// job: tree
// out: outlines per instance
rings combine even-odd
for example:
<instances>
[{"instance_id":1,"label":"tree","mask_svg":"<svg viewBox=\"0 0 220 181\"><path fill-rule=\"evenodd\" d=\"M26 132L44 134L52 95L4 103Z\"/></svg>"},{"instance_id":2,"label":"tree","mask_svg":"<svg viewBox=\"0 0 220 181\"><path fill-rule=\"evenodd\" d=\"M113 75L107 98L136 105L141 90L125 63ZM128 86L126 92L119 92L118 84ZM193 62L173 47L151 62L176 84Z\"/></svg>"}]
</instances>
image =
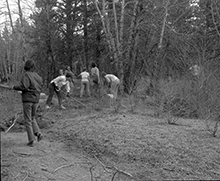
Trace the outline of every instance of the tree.
<instances>
[{"instance_id":1,"label":"tree","mask_svg":"<svg viewBox=\"0 0 220 181\"><path fill-rule=\"evenodd\" d=\"M55 46L57 35L59 40L60 37L57 33L57 26L59 26L56 21L56 16L55 9L57 1L55 0L37 0L36 2L36 6L39 10L39 12L35 12L32 17L34 21L35 28L35 32L34 36L38 37L38 39L36 39L36 44L39 44L39 48L37 52L36 51L34 56L39 60L37 61L42 61L42 65L45 65L43 71L44 72L43 77L47 79L47 83L53 78L56 72L56 63L57 65L56 58L56 49L57 47ZM40 56L43 52L44 56L40 58L39 54ZM47 75L44 74L47 73Z\"/></svg>"}]
</instances>

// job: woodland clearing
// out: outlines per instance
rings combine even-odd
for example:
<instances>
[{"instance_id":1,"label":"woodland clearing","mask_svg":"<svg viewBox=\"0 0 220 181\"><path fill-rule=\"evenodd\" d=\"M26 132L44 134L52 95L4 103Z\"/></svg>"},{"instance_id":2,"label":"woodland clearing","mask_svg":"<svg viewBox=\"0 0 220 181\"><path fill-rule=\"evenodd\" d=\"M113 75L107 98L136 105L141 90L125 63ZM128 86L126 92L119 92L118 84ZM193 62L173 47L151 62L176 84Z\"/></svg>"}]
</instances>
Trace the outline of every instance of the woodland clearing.
<instances>
[{"instance_id":1,"label":"woodland clearing","mask_svg":"<svg viewBox=\"0 0 220 181\"><path fill-rule=\"evenodd\" d=\"M6 122L6 118L5 113L15 113L21 111L20 95L14 92L12 93L2 91L2 95L13 96L14 98L7 107L5 103L1 104L1 117L3 118L1 122L1 180L16 181L16 180L29 181L58 180L56 181L93 181L97 180L110 181L139 180L143 181L152 180L219 180L220 176L220 135L218 131L216 137L212 137L208 131L204 120L196 119L187 119L179 118L177 124L168 124L165 118L161 117L156 117L147 97L139 100L136 106L135 111L131 112L128 97L125 96L121 98L121 104L119 109L116 113L109 105L109 99L106 95L99 99L94 97L88 98L80 98L74 95L64 101L64 106L68 109L64 110L59 110L57 104L56 99L53 100L54 106L48 110L44 110L45 99L41 100L37 119L44 135L44 139L32 148L26 146L27 139L22 122L22 117L21 115L14 127L7 133L5 132L12 123L14 118Z\"/></svg>"}]
</instances>

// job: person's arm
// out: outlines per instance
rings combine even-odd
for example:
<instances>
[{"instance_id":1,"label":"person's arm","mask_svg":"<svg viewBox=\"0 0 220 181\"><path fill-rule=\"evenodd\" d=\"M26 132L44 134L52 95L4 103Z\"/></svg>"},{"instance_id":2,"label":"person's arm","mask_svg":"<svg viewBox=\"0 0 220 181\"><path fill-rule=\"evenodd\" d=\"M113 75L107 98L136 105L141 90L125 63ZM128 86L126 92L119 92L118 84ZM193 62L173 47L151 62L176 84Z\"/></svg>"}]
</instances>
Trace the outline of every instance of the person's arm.
<instances>
[{"instance_id":1,"label":"person's arm","mask_svg":"<svg viewBox=\"0 0 220 181\"><path fill-rule=\"evenodd\" d=\"M107 83L110 83L112 81L110 79L107 75L105 76L104 77Z\"/></svg>"},{"instance_id":2,"label":"person's arm","mask_svg":"<svg viewBox=\"0 0 220 181\"><path fill-rule=\"evenodd\" d=\"M54 79L53 78L53 82L55 83L56 87L60 81L61 82L66 81L63 75L62 75L60 76L59 76Z\"/></svg>"},{"instance_id":3,"label":"person's arm","mask_svg":"<svg viewBox=\"0 0 220 181\"><path fill-rule=\"evenodd\" d=\"M16 85L12 87L14 90L23 91L28 91L30 86L30 81L26 73L22 78L20 84L18 85Z\"/></svg>"},{"instance_id":4,"label":"person's arm","mask_svg":"<svg viewBox=\"0 0 220 181\"><path fill-rule=\"evenodd\" d=\"M94 74L93 68L91 68L91 76L95 75Z\"/></svg>"},{"instance_id":5,"label":"person's arm","mask_svg":"<svg viewBox=\"0 0 220 181\"><path fill-rule=\"evenodd\" d=\"M111 82L110 78L108 76L104 76L104 87L106 87L106 93L110 92Z\"/></svg>"},{"instance_id":6,"label":"person's arm","mask_svg":"<svg viewBox=\"0 0 220 181\"><path fill-rule=\"evenodd\" d=\"M85 75L87 79L89 82L90 80L90 75L87 71Z\"/></svg>"},{"instance_id":7,"label":"person's arm","mask_svg":"<svg viewBox=\"0 0 220 181\"><path fill-rule=\"evenodd\" d=\"M98 83L100 83L100 78L99 69L97 67L97 73L98 79Z\"/></svg>"},{"instance_id":8,"label":"person's arm","mask_svg":"<svg viewBox=\"0 0 220 181\"><path fill-rule=\"evenodd\" d=\"M77 77L77 78L81 78L81 72Z\"/></svg>"}]
</instances>

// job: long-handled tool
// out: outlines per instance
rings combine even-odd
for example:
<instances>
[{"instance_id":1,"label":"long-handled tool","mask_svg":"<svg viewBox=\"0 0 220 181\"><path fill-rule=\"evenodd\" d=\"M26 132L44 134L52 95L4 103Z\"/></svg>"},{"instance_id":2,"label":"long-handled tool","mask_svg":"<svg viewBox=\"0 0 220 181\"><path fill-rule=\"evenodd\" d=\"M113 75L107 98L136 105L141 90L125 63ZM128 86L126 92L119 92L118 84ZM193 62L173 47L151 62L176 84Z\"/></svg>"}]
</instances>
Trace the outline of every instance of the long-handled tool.
<instances>
[{"instance_id":1,"label":"long-handled tool","mask_svg":"<svg viewBox=\"0 0 220 181\"><path fill-rule=\"evenodd\" d=\"M15 116L15 118L12 125L4 132L6 133L14 126L17 120L20 116L21 115L17 115L20 113L16 113Z\"/></svg>"},{"instance_id":2,"label":"long-handled tool","mask_svg":"<svg viewBox=\"0 0 220 181\"><path fill-rule=\"evenodd\" d=\"M10 86L2 84L0 84L0 87L3 88L8 89L12 89Z\"/></svg>"},{"instance_id":3,"label":"long-handled tool","mask_svg":"<svg viewBox=\"0 0 220 181\"><path fill-rule=\"evenodd\" d=\"M13 88L9 86L4 84L0 84L0 88L2 88L10 90L14 90L15 89L11 89ZM16 91L21 94L23 92L20 91Z\"/></svg>"}]
</instances>

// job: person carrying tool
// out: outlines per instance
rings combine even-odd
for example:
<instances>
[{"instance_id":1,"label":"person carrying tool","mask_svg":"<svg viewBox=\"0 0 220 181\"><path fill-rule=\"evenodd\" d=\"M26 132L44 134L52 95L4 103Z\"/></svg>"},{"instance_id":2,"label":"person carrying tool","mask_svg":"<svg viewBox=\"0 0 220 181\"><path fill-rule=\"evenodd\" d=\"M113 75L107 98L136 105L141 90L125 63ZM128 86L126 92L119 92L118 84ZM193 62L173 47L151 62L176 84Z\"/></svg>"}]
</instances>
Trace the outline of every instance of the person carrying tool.
<instances>
[{"instance_id":1,"label":"person carrying tool","mask_svg":"<svg viewBox=\"0 0 220 181\"><path fill-rule=\"evenodd\" d=\"M60 110L61 109L66 109L62 104L62 93L61 93L64 88L66 89L67 88L68 90L67 83L66 76L69 76L69 74L65 75L64 73L63 75L63 71L61 68L59 71L60 75L51 81L49 85L49 95L46 102L46 109L49 109L51 105L52 100L54 92L57 94L58 102Z\"/></svg>"},{"instance_id":2,"label":"person carrying tool","mask_svg":"<svg viewBox=\"0 0 220 181\"><path fill-rule=\"evenodd\" d=\"M28 138L28 142L27 145L33 147L34 141L35 141L35 137L36 135L38 141L42 140L43 136L40 131L38 124L36 121L36 117L35 119L38 103L40 98L40 94L42 89L43 82L41 77L35 72L35 64L33 60L27 60L25 63L24 68L25 72L21 79L21 80L19 85L15 85L11 87L12 89L17 90L22 92L23 113L24 115L24 123L27 133Z\"/></svg>"}]
</instances>

